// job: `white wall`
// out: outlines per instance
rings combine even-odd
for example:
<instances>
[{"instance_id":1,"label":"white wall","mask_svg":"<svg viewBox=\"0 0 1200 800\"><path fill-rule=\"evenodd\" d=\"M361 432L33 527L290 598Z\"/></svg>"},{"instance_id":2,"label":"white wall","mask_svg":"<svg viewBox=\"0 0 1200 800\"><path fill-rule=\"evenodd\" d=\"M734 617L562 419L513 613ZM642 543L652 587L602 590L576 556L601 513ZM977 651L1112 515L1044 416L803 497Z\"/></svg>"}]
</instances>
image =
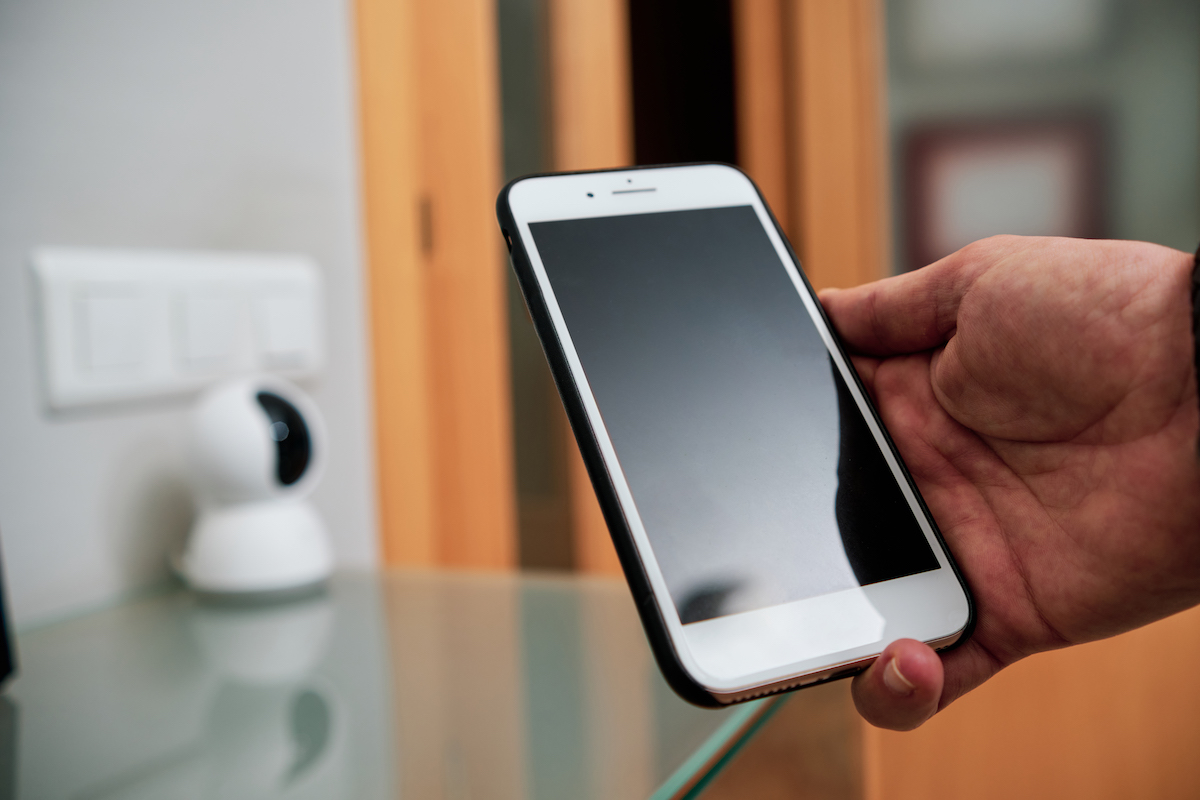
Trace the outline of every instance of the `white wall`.
<instances>
[{"instance_id":1,"label":"white wall","mask_svg":"<svg viewBox=\"0 0 1200 800\"><path fill-rule=\"evenodd\" d=\"M165 554L179 544L193 513L181 476L179 449L186 402L167 401L90 413L50 414L42 401L27 261L30 248L41 245L273 250L309 253L325 270L329 357L324 377L306 385L328 417L331 461L315 501L329 524L341 564L365 566L375 562L374 482L371 450L349 3L344 0L0 0L0 529L13 614L23 626L107 602L165 579Z\"/></svg>"}]
</instances>

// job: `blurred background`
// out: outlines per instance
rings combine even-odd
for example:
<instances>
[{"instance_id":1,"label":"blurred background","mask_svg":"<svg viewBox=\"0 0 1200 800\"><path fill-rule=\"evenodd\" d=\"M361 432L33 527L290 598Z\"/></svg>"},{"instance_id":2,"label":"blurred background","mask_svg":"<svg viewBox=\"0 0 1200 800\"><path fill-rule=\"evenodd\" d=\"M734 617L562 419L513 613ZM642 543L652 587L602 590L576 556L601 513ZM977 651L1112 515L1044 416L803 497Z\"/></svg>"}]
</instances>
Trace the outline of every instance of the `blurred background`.
<instances>
[{"instance_id":1,"label":"blurred background","mask_svg":"<svg viewBox=\"0 0 1200 800\"><path fill-rule=\"evenodd\" d=\"M805 3L638 0L628 6L631 129L619 136L628 163L647 164L713 160L739 164L759 182L817 283L843 285L924 266L979 238L999 233L1138 239L1191 251L1200 243L1200 6L1183 0L965 0L890 0L877 4L851 4L841 12L808 8ZM570 501L587 502L569 491L559 404L514 282L509 295L521 564L568 569L584 558L560 532L571 529ZM554 113L556 71L565 57L552 40L553 2L499 0L499 19L505 177L588 164L557 154L555 135L576 136ZM841 205L822 218L820 205ZM806 109L827 119L803 119Z\"/></svg>"},{"instance_id":2,"label":"blurred background","mask_svg":"<svg viewBox=\"0 0 1200 800\"><path fill-rule=\"evenodd\" d=\"M403 567L619 574L618 565L496 228L492 205L505 180L532 172L710 160L737 163L757 181L817 286L850 285L923 266L980 237L1011 233L1142 239L1192 252L1200 241L1200 5L1187 0L385 0L0 0L0 523L11 615L27 630L160 588L195 513L183 472L181 432L194 391L137 391L129 399L55 407L45 376L53 369L31 254L43 247L298 253L318 265L322 286L309 322L323 359L293 375L322 408L330 432L329 468L313 500L330 527L338 564L345 571ZM884 773L917 795L947 750L1003 791L1023 789L988 752L1000 736L1059 790L1138 793L1100 768L1105 763L1163 764L1144 752L1095 738L1116 728L1143 736L1166 725L1179 748L1154 751L1177 769L1200 730L1168 725L1148 698L1096 709L1076 681L1080 661L1048 660L1041 672L1021 673L922 739L863 733L869 792ZM1190 624L1103 652L1113 671L1092 677L1119 683L1168 661L1150 646L1197 639ZM1077 771L1057 772L1038 743L1065 738L1090 754Z\"/></svg>"}]
</instances>

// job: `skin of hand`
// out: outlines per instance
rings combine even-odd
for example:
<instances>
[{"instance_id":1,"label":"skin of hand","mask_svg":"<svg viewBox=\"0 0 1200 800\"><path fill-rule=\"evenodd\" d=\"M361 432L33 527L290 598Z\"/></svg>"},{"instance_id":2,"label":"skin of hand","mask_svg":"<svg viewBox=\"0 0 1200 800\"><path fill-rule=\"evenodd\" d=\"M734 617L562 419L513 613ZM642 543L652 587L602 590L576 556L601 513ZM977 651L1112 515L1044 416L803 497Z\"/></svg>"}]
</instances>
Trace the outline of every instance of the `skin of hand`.
<instances>
[{"instance_id":1,"label":"skin of hand","mask_svg":"<svg viewBox=\"0 0 1200 800\"><path fill-rule=\"evenodd\" d=\"M1004 236L979 241L923 269L848 290L826 290L819 297L839 332L977 601L977 628L965 645L940 655L913 639L893 642L852 685L856 705L867 722L901 731L917 727L946 705L1026 655L1119 634L1200 603L1200 419L1193 351L1190 288L1192 256L1146 243Z\"/></svg>"}]
</instances>

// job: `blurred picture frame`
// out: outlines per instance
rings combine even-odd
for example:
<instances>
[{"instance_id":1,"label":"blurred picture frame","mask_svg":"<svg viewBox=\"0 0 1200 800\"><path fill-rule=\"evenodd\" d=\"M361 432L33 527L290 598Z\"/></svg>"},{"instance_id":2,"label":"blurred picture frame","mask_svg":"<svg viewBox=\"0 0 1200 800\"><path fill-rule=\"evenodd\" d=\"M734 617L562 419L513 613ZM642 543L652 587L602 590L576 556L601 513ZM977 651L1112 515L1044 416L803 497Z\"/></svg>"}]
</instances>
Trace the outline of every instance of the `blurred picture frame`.
<instances>
[{"instance_id":1,"label":"blurred picture frame","mask_svg":"<svg viewBox=\"0 0 1200 800\"><path fill-rule=\"evenodd\" d=\"M925 266L978 239L999 233L1094 238L1105 236L1104 122L1098 114L1082 114L1069 117L949 122L922 125L909 133L904 144L902 191L905 212L903 269L910 270Z\"/></svg>"}]
</instances>

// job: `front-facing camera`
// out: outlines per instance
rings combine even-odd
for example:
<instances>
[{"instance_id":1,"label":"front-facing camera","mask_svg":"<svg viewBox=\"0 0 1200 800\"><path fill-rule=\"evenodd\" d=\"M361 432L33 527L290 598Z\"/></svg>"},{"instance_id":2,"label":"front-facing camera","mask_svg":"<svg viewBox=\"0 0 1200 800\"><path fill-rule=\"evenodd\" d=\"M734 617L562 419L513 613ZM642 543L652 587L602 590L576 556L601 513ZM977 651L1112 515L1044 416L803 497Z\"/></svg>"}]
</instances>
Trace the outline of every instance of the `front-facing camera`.
<instances>
[{"instance_id":1,"label":"front-facing camera","mask_svg":"<svg viewBox=\"0 0 1200 800\"><path fill-rule=\"evenodd\" d=\"M588 192L587 195L590 198L594 197L594 195L592 192Z\"/></svg>"}]
</instances>

